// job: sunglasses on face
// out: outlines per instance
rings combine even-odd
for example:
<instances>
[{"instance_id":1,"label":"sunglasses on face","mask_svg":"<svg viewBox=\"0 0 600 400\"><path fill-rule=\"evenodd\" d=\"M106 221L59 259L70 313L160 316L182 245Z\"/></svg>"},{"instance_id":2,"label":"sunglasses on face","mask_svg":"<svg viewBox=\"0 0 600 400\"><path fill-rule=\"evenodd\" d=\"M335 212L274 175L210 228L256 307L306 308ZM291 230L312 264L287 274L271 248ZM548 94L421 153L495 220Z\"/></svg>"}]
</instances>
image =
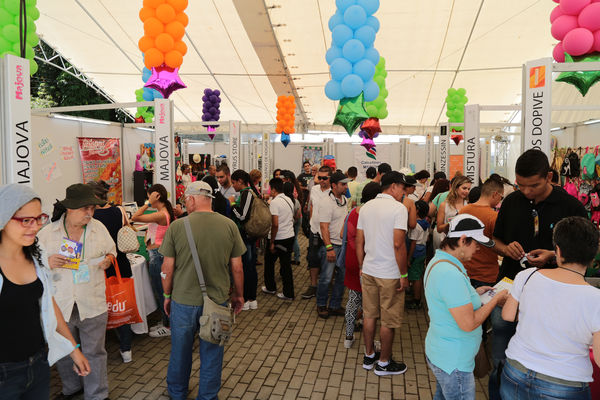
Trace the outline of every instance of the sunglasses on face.
<instances>
[{"instance_id":1,"label":"sunglasses on face","mask_svg":"<svg viewBox=\"0 0 600 400\"><path fill-rule=\"evenodd\" d=\"M47 214L43 213L36 217L14 217L14 216L10 219L14 220L19 221L23 227L28 227L33 226L33 225L36 221L38 225L43 225L48 221L49 217Z\"/></svg>"},{"instance_id":2,"label":"sunglasses on face","mask_svg":"<svg viewBox=\"0 0 600 400\"><path fill-rule=\"evenodd\" d=\"M318 179L321 180L327 180L330 178L327 176L319 176Z\"/></svg>"}]
</instances>

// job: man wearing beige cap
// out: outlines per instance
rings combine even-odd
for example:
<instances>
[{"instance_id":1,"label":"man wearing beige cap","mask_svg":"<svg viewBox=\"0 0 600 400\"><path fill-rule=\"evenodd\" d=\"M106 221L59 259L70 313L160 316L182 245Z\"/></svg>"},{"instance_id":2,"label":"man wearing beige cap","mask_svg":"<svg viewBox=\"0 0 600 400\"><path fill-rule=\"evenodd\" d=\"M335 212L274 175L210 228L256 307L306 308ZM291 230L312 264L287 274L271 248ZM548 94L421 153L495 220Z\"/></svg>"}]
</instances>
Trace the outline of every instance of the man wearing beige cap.
<instances>
[{"instance_id":1,"label":"man wearing beige cap","mask_svg":"<svg viewBox=\"0 0 600 400\"><path fill-rule=\"evenodd\" d=\"M186 399L187 395L192 364L193 345L199 329L199 321L203 308L203 295L186 232L184 219L178 219L172 223L166 233L159 251L164 257L162 268L165 312L170 315L171 327L171 352L167 376L168 393L172 399ZM241 257L247 249L234 222L212 210L212 189L207 182L197 181L189 184L185 192L185 203L191 228L192 237L198 253L199 262L209 298L216 303L223 305L230 300L235 313L239 313L243 305L243 270ZM200 340L200 366L198 399L216 399L221 383L221 375L224 347ZM229 270L230 266L233 277L233 291L229 299L230 277Z\"/></svg>"}]
</instances>

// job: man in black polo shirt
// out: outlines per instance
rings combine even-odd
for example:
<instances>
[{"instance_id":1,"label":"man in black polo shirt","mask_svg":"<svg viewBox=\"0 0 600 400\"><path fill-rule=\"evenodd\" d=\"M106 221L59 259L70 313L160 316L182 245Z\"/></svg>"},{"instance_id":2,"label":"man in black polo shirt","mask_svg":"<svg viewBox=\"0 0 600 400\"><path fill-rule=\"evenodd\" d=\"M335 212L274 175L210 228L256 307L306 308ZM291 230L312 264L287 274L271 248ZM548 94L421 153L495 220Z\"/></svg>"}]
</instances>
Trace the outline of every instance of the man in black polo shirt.
<instances>
[{"instance_id":1,"label":"man in black polo shirt","mask_svg":"<svg viewBox=\"0 0 600 400\"><path fill-rule=\"evenodd\" d=\"M514 280L516 274L524 268L532 267L549 268L556 268L552 238L553 228L562 219L569 216L580 216L588 218L588 214L582 204L575 198L562 189L551 184L551 173L547 156L541 151L532 149L526 151L518 158L515 168L516 180L519 190L508 195L502 203L494 229L495 250L504 257L500 270L498 280L507 277ZM490 316L493 328L492 345L492 354L494 369L490 375L489 390L490 400L500 399L496 372L498 365L504 362L506 348L515 331L516 324L504 321L501 316L501 307L496 307Z\"/></svg>"}]
</instances>

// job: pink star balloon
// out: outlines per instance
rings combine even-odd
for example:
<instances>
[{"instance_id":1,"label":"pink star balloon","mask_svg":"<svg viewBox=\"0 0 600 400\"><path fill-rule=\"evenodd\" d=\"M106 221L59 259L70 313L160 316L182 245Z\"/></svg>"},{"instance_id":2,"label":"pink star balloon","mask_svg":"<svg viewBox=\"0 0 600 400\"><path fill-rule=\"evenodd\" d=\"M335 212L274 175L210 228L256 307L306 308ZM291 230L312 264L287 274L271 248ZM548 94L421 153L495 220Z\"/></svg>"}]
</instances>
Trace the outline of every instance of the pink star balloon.
<instances>
[{"instance_id":1,"label":"pink star balloon","mask_svg":"<svg viewBox=\"0 0 600 400\"><path fill-rule=\"evenodd\" d=\"M180 78L178 72L179 68L171 68L164 65L152 68L152 74L144 86L158 91L162 94L164 98L168 98L176 90L187 87Z\"/></svg>"}]
</instances>

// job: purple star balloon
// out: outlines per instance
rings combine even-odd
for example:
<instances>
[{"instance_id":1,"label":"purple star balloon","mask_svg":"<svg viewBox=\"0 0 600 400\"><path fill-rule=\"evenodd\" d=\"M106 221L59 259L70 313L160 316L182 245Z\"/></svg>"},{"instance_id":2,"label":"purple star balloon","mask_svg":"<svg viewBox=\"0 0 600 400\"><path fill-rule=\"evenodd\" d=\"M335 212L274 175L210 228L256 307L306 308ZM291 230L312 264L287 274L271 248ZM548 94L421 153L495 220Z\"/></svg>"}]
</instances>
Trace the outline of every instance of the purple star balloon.
<instances>
[{"instance_id":1,"label":"purple star balloon","mask_svg":"<svg viewBox=\"0 0 600 400\"><path fill-rule=\"evenodd\" d=\"M179 68L171 68L163 65L163 66L152 68L152 74L144 86L159 91L166 100L175 90L181 89L187 87L180 78L178 72Z\"/></svg>"},{"instance_id":2,"label":"purple star balloon","mask_svg":"<svg viewBox=\"0 0 600 400\"><path fill-rule=\"evenodd\" d=\"M361 144L367 151L375 147L376 146L372 138L365 137L362 142Z\"/></svg>"}]
</instances>

